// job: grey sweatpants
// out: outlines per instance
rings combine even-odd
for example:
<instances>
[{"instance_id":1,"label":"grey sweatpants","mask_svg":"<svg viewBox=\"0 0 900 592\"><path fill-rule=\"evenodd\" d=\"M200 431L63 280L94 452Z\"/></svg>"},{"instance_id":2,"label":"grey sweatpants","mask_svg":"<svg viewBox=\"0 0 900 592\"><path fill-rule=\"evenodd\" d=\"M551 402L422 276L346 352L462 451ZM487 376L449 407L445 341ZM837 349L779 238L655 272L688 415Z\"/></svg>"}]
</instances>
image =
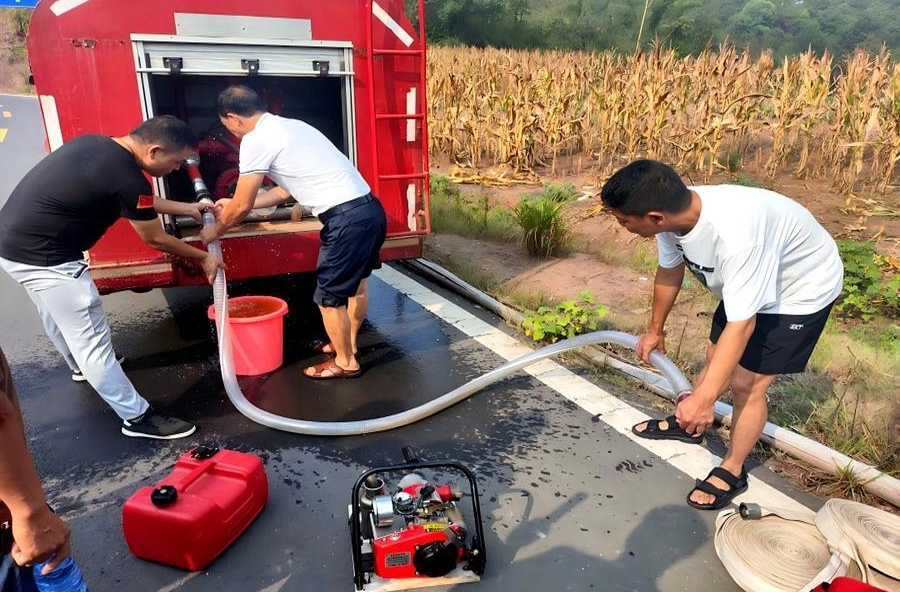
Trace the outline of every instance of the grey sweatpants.
<instances>
[{"instance_id":1,"label":"grey sweatpants","mask_svg":"<svg viewBox=\"0 0 900 592\"><path fill-rule=\"evenodd\" d=\"M33 266L0 258L0 267L25 288L37 308L47 334L72 371L80 370L88 382L110 406L120 418L130 420L142 415L149 407L148 402L139 395L117 361L111 341L111 333L98 291L91 277L85 261L73 261L50 267Z\"/></svg>"}]
</instances>

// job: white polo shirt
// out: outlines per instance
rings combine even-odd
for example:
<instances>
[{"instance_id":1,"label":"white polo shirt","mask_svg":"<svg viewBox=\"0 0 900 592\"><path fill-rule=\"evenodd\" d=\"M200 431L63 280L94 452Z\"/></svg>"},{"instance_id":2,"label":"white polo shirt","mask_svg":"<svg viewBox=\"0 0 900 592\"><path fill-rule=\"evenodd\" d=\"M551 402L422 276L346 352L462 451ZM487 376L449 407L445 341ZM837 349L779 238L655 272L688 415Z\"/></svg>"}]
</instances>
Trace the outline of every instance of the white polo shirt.
<instances>
[{"instance_id":1,"label":"white polo shirt","mask_svg":"<svg viewBox=\"0 0 900 592\"><path fill-rule=\"evenodd\" d=\"M659 266L666 268L675 267L683 261L688 269L719 298L723 300L728 321L743 321L758 313L804 315L820 311L836 299L842 290L843 266L834 240L804 207L787 197L766 189L729 185L690 187L700 196L701 210L697 224L687 234L661 233L656 235L659 252Z\"/></svg>"},{"instance_id":2,"label":"white polo shirt","mask_svg":"<svg viewBox=\"0 0 900 592\"><path fill-rule=\"evenodd\" d=\"M334 206L368 194L370 187L348 159L317 129L301 121L266 113L258 119L255 129L242 138L240 149L240 174L265 173L276 183L291 194L300 204L309 207L316 216Z\"/></svg>"}]
</instances>

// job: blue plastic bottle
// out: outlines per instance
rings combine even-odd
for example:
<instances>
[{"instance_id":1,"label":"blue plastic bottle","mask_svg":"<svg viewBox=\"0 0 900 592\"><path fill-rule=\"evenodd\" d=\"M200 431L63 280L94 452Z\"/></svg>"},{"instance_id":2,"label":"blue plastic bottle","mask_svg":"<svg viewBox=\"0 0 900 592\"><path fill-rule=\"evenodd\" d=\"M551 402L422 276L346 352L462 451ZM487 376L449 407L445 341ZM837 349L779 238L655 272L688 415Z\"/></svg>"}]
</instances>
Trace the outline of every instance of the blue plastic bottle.
<instances>
[{"instance_id":1,"label":"blue plastic bottle","mask_svg":"<svg viewBox=\"0 0 900 592\"><path fill-rule=\"evenodd\" d=\"M66 559L52 571L45 575L40 574L44 564L35 565L33 569L34 577L37 588L40 592L88 592L81 573L73 558L71 556Z\"/></svg>"}]
</instances>

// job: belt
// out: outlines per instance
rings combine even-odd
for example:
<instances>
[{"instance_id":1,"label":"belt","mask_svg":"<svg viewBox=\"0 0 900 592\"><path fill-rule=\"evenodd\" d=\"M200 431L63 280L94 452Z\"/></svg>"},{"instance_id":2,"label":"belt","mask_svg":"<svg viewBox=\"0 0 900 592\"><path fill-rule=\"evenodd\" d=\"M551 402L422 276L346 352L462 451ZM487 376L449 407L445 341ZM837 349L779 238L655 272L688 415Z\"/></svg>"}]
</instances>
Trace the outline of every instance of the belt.
<instances>
[{"instance_id":1,"label":"belt","mask_svg":"<svg viewBox=\"0 0 900 592\"><path fill-rule=\"evenodd\" d=\"M370 193L365 195L337 205L330 208L318 215L318 219L323 223L340 214L374 201L374 197Z\"/></svg>"}]
</instances>

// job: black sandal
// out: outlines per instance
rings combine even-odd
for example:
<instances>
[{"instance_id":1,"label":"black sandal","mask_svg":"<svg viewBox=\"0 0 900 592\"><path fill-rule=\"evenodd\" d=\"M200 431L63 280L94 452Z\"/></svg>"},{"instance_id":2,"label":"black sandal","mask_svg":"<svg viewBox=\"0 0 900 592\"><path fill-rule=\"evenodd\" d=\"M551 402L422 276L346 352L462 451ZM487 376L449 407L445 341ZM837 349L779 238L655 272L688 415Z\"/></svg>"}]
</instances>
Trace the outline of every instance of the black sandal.
<instances>
[{"instance_id":1,"label":"black sandal","mask_svg":"<svg viewBox=\"0 0 900 592\"><path fill-rule=\"evenodd\" d=\"M643 438L657 440L674 440L687 443L698 444L702 443L704 438L703 434L697 435L691 435L678 425L677 421L674 415L670 415L663 420L649 420L645 422L640 422L632 427L632 432L636 435ZM668 422L668 428L664 430L659 427L662 421ZM647 424L646 428L639 432L636 428L643 423Z\"/></svg>"},{"instance_id":2,"label":"black sandal","mask_svg":"<svg viewBox=\"0 0 900 592\"><path fill-rule=\"evenodd\" d=\"M748 477L746 468L742 467L741 475L737 477L722 467L714 467L704 480L696 480L696 486L687 494L686 501L689 506L702 510L719 510L729 505L734 497L748 489ZM691 495L697 490L715 496L715 501L710 504L701 504L690 500ZM723 490L706 481L713 476L723 480L731 489Z\"/></svg>"}]
</instances>

